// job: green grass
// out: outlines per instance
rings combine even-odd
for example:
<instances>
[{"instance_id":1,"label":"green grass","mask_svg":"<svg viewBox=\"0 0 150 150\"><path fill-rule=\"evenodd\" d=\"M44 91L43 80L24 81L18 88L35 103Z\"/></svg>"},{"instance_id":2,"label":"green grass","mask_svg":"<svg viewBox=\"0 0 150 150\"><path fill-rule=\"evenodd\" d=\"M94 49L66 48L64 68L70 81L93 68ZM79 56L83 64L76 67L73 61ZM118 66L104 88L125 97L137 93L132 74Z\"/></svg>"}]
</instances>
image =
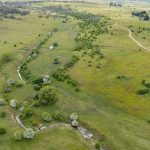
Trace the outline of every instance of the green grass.
<instances>
[{"instance_id":1,"label":"green grass","mask_svg":"<svg viewBox=\"0 0 150 150\"><path fill-rule=\"evenodd\" d=\"M114 23L118 22L125 27L132 25L135 30L139 27L137 26L148 27L149 23L140 21L136 17L132 17L131 14L133 7L129 8L125 7L121 8L110 8L106 5L84 4L73 4L69 3L70 7L75 8L80 11L87 11L96 14L103 14L111 18L112 28L109 29L110 33L100 35L95 43L101 46L101 51L105 56L103 59L97 60L97 56L93 59L86 55L81 58L82 52L74 52L72 51L75 45L74 39L76 31L71 27L77 23L77 22L71 18L70 21L65 24L62 23L62 19L53 20L52 18L47 19L43 18L38 18L36 13L23 18L25 19L19 21L9 20L0 21L0 42L0 54L9 53L13 56L13 60L1 67L0 78L2 88L6 81L4 75L1 73L6 73L8 78L12 78L19 80L16 70L19 65L26 59L32 47L33 47L50 31L56 26L59 31L55 33L40 50L40 53L37 58L27 65L33 76L38 77L47 74L49 74L60 65L53 65L53 61L56 57L61 61L61 65L68 61L74 53L80 56L80 60L73 68L68 71L71 77L79 82L80 92L75 92L74 88L66 83L57 82L52 78L52 85L60 85L56 88L58 95L58 102L51 106L41 106L33 109L34 115L24 122L29 126L31 125L31 121L42 122L41 114L46 111L52 114L57 110L62 111L67 118L71 112L77 112L79 115L79 122L87 127L91 128L94 134L100 136L105 135L106 140L104 144L108 142L116 150L150 150L150 132L149 134L150 126L147 121L149 120L150 106L149 94L142 96L136 95L136 91L145 87L140 83L144 79L149 80L149 75L150 53L144 50L139 51L140 48L128 37L128 33L114 26ZM16 112L14 110L9 108L9 106L5 106L1 108L7 112L7 117L1 120L0 125L5 127L7 130L7 134L0 137L0 145L2 144L2 150L36 149L53 150L57 149L66 150L83 150L94 149L94 144L85 140L77 131L61 128L55 129L51 129L38 133L32 141L24 141L18 142L14 141L13 135L16 130L20 129L18 125L12 120L11 114ZM16 98L21 104L25 101L33 101L32 96L33 90L30 84L28 84L19 89L14 90L9 95L10 98ZM149 31L145 31L141 34L133 33L136 39L137 39L146 46L149 47ZM49 46L55 42L58 42L58 47L53 50L49 50ZM118 80L117 75L126 75L127 79ZM98 69L96 67L98 63L102 63L102 68ZM88 61L91 61L92 66L88 68ZM54 3L43 3L47 6ZM12 47L17 43L17 48ZM146 36L145 40L140 37ZM19 45L22 40L24 44ZM2 43L7 40L7 44ZM55 3L55 4L59 5L61 3ZM42 36L38 36L39 32ZM112 31L113 35L110 34Z\"/></svg>"},{"instance_id":2,"label":"green grass","mask_svg":"<svg viewBox=\"0 0 150 150\"><path fill-rule=\"evenodd\" d=\"M77 133L77 131L73 131L62 127L61 128L46 130L48 131L43 131L39 133L36 134L34 139L32 140L24 140L20 142L14 140L13 136L11 134L9 138L7 138L8 134L2 137L0 137L0 142L3 146L2 145L1 150L18 150L22 149L24 150L33 149L42 150L40 149L49 150L47 149L55 150L59 149L64 150L68 149L77 150L81 150L79 149L85 150L89 150L93 149L91 147L86 140L83 139L80 134Z\"/></svg>"}]
</instances>

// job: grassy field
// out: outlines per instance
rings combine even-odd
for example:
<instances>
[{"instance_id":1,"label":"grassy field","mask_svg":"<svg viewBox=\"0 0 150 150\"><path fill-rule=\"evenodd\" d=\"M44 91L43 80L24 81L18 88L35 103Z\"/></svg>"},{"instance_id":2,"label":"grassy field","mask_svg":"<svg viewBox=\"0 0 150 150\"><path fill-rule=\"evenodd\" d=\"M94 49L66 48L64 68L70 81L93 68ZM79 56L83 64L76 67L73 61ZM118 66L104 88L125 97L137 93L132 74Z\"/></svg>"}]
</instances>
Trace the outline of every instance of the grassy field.
<instances>
[{"instance_id":1,"label":"grassy field","mask_svg":"<svg viewBox=\"0 0 150 150\"><path fill-rule=\"evenodd\" d=\"M138 28L149 27L150 22L140 21L137 17L132 17L131 13L135 6L129 7L125 6L118 8L104 5L90 4L68 3L69 6L79 11L86 11L95 14L105 15L111 19L108 33L104 33L98 36L94 43L100 46L100 50L104 55L104 59L97 59L97 55L92 58L81 51L74 52L75 43L74 39L78 28L72 28L79 22L71 18L65 24L61 18L39 18L37 13L33 13L24 17L20 20L12 20L8 19L0 20L0 59L5 54L10 54L12 58L10 62L2 65L0 69L0 89L2 90L7 78L11 78L16 80L20 80L17 71L17 67L26 60L31 49L51 31L55 28L59 30L43 45L37 58L27 65L33 77L37 77L51 74L59 65L53 63L55 58L58 58L62 66L69 60L73 54L79 55L80 59L75 66L69 69L69 73L72 78L78 81L80 89L77 93L74 88L65 82L61 82L51 79L53 85L58 85L56 88L58 95L58 102L51 106L42 106L33 108L34 115L24 121L29 128L34 120L38 125L42 122L41 118L41 114L46 111L52 114L58 110L63 112L64 116L68 117L70 113L75 112L79 113L79 123L84 126L90 129L96 139L96 135L101 137L105 136L105 141L102 137L100 144L105 147L106 144L110 145L110 149L121 150L150 150L150 125L148 122L150 119L150 100L149 102L150 93L141 96L137 94L138 90L145 87L141 84L142 80L150 81L150 74L149 70L150 58L150 52L142 49L134 42L129 38L128 33L114 25L118 23L125 27L132 26L133 32L133 36L145 46L149 47L150 34L148 30L145 30L141 33L137 33ZM90 150L94 149L94 143L84 139L80 133L75 130L70 130L62 127L48 130L37 133L34 139L30 141L26 140L15 142L13 135L16 130L22 130L13 118L12 114L17 113L7 105L0 107L1 111L6 111L6 118L0 118L0 125L7 129L6 135L0 135L0 145L2 150L36 149L53 150L59 149L62 150ZM33 102L32 95L34 91L31 85L27 84L21 88L15 89L9 94L9 98L16 98L21 105L24 101ZM63 3L56 3L46 2L41 5L67 5ZM56 42L58 43L58 47L50 51L49 46ZM141 10L150 8L143 6L138 6L137 9ZM125 75L125 79L119 79L116 77ZM96 67L100 62L101 68ZM88 65L91 60L91 66ZM13 47L16 43L17 47Z\"/></svg>"}]
</instances>

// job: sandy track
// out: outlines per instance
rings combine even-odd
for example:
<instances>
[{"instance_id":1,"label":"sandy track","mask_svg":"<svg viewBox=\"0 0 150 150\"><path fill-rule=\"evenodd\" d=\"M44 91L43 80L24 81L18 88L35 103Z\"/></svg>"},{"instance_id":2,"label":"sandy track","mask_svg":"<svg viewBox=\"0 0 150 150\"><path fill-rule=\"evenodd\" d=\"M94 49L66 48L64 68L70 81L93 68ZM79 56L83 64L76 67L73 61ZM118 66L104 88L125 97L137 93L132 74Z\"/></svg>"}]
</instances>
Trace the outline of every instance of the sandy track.
<instances>
[{"instance_id":1,"label":"sandy track","mask_svg":"<svg viewBox=\"0 0 150 150\"><path fill-rule=\"evenodd\" d=\"M128 31L129 35L128 35L130 39L132 39L137 45L145 50L150 51L150 48L148 48L144 46L138 41L133 37L132 32L131 30L127 28L116 23L115 25L123 29L124 30Z\"/></svg>"}]
</instances>

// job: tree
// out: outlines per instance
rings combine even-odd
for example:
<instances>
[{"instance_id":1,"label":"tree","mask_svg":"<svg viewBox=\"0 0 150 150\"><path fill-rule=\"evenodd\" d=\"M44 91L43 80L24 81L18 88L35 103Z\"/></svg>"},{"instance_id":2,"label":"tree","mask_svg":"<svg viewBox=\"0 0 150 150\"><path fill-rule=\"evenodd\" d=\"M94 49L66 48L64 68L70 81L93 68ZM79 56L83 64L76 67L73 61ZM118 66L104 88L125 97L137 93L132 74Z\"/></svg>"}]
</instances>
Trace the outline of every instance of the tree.
<instances>
[{"instance_id":1,"label":"tree","mask_svg":"<svg viewBox=\"0 0 150 150\"><path fill-rule=\"evenodd\" d=\"M22 132L20 131L16 131L14 135L15 139L18 141L20 141L22 138Z\"/></svg>"},{"instance_id":2,"label":"tree","mask_svg":"<svg viewBox=\"0 0 150 150\"><path fill-rule=\"evenodd\" d=\"M62 112L58 111L56 111L53 117L54 117L54 119L58 121L62 121L65 120L64 115L63 117Z\"/></svg>"},{"instance_id":3,"label":"tree","mask_svg":"<svg viewBox=\"0 0 150 150\"><path fill-rule=\"evenodd\" d=\"M39 92L39 99L40 103L45 104L45 105L48 104L52 105L52 104L56 103L57 99L57 95L55 89L53 87L49 86L45 86L42 88L41 89Z\"/></svg>"},{"instance_id":4,"label":"tree","mask_svg":"<svg viewBox=\"0 0 150 150\"><path fill-rule=\"evenodd\" d=\"M17 107L17 103L15 99L11 99L13 100L9 100L11 101L9 102L11 107L16 108Z\"/></svg>"},{"instance_id":5,"label":"tree","mask_svg":"<svg viewBox=\"0 0 150 150\"><path fill-rule=\"evenodd\" d=\"M10 86L14 86L15 83L13 79L8 79L7 81L7 85Z\"/></svg>"},{"instance_id":6,"label":"tree","mask_svg":"<svg viewBox=\"0 0 150 150\"><path fill-rule=\"evenodd\" d=\"M6 112L5 111L1 111L3 112L0 112L0 116L1 118L6 116Z\"/></svg>"},{"instance_id":7,"label":"tree","mask_svg":"<svg viewBox=\"0 0 150 150\"><path fill-rule=\"evenodd\" d=\"M42 115L42 117L44 121L49 121L47 122L52 121L52 117L51 114L47 113L49 112L44 112Z\"/></svg>"},{"instance_id":8,"label":"tree","mask_svg":"<svg viewBox=\"0 0 150 150\"><path fill-rule=\"evenodd\" d=\"M5 134L6 132L5 128L1 127L0 128L0 134Z\"/></svg>"},{"instance_id":9,"label":"tree","mask_svg":"<svg viewBox=\"0 0 150 150\"><path fill-rule=\"evenodd\" d=\"M34 135L34 133L33 129L29 128L27 128L24 132L23 137L27 139L33 139Z\"/></svg>"},{"instance_id":10,"label":"tree","mask_svg":"<svg viewBox=\"0 0 150 150\"><path fill-rule=\"evenodd\" d=\"M72 126L74 127L78 127L79 125L78 121L77 120L73 120L71 123Z\"/></svg>"},{"instance_id":11,"label":"tree","mask_svg":"<svg viewBox=\"0 0 150 150\"><path fill-rule=\"evenodd\" d=\"M74 113L70 114L70 119L73 120L77 120L78 118L78 117L77 113Z\"/></svg>"},{"instance_id":12,"label":"tree","mask_svg":"<svg viewBox=\"0 0 150 150\"><path fill-rule=\"evenodd\" d=\"M27 117L31 116L33 113L31 106L22 106L24 107L20 108L21 113L22 113Z\"/></svg>"},{"instance_id":13,"label":"tree","mask_svg":"<svg viewBox=\"0 0 150 150\"><path fill-rule=\"evenodd\" d=\"M2 99L0 99L0 106L3 106L4 104L4 100Z\"/></svg>"}]
</instances>

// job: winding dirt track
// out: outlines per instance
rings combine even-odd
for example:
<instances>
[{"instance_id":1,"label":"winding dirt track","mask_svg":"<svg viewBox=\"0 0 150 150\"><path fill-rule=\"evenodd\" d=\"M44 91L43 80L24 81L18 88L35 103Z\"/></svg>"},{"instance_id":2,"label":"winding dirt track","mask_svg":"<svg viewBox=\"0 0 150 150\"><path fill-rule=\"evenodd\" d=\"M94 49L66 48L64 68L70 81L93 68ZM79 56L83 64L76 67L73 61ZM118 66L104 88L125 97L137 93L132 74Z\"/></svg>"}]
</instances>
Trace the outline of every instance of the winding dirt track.
<instances>
[{"instance_id":1,"label":"winding dirt track","mask_svg":"<svg viewBox=\"0 0 150 150\"><path fill-rule=\"evenodd\" d=\"M133 40L137 45L145 50L150 51L150 48L148 48L144 46L138 41L133 37L132 32L131 30L127 28L116 23L115 25L127 31L128 31L129 34L129 38Z\"/></svg>"}]
</instances>

